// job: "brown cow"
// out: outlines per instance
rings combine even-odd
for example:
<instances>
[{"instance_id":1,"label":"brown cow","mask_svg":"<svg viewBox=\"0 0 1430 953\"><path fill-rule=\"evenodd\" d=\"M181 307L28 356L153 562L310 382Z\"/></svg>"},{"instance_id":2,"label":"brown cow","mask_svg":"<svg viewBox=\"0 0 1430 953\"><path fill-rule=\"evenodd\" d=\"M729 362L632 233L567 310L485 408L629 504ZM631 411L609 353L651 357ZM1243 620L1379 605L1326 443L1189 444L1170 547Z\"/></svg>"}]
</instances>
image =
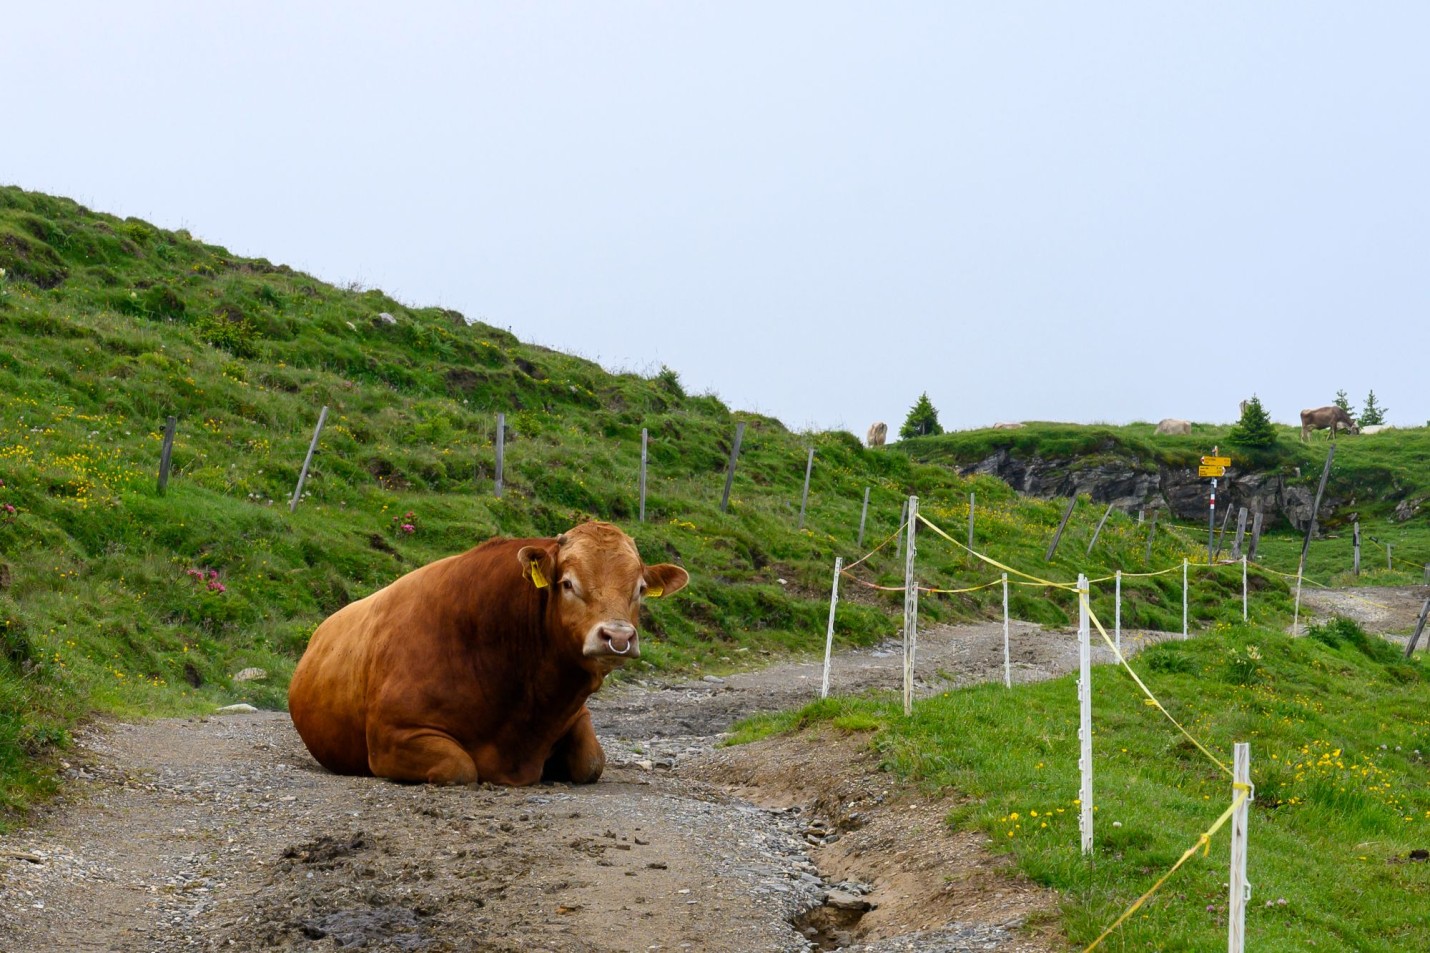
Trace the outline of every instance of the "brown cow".
<instances>
[{"instance_id":1,"label":"brown cow","mask_svg":"<svg viewBox=\"0 0 1430 953\"><path fill-rule=\"evenodd\" d=\"M876 447L885 445L887 433L887 425L883 422L876 422L870 426L866 438L867 447Z\"/></svg>"},{"instance_id":2,"label":"brown cow","mask_svg":"<svg viewBox=\"0 0 1430 953\"><path fill-rule=\"evenodd\" d=\"M493 539L469 551L424 566L331 615L315 632L289 684L289 706L294 725L313 756L332 772L444 784L487 782L520 786L546 779L591 783L598 779L606 762L585 702L615 667L639 654L637 623L642 598L677 592L689 582L686 570L671 564L644 566L633 541L614 525L589 521L554 539Z\"/></svg>"},{"instance_id":3,"label":"brown cow","mask_svg":"<svg viewBox=\"0 0 1430 953\"><path fill-rule=\"evenodd\" d=\"M1334 441L1338 427L1352 434L1359 434L1359 427L1346 410L1338 406L1333 405L1314 409L1302 410L1300 415L1302 424L1300 440L1304 441L1308 440L1312 431L1330 428L1331 438Z\"/></svg>"}]
</instances>

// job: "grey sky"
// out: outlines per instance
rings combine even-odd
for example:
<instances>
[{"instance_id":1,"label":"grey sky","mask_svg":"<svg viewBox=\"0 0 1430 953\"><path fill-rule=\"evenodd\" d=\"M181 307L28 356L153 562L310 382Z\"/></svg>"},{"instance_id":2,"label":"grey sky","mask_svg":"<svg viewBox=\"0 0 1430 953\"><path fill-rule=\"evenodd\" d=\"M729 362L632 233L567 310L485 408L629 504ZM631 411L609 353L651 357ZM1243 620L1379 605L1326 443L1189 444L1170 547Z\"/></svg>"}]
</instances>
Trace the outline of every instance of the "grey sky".
<instances>
[{"instance_id":1,"label":"grey sky","mask_svg":"<svg viewBox=\"0 0 1430 953\"><path fill-rule=\"evenodd\" d=\"M70 196L98 210L133 215L339 282L358 280L414 305L439 304L619 370L677 369L688 388L805 428L896 426L925 389L950 429L1023 419L1125 422L1171 416L1225 422L1253 391L1282 422L1346 389L1357 406L1372 387L1396 424L1430 419L1425 308L1430 297L1430 7L1422 3L508 3L51 3L12 4L0 20L0 182Z\"/></svg>"}]
</instances>

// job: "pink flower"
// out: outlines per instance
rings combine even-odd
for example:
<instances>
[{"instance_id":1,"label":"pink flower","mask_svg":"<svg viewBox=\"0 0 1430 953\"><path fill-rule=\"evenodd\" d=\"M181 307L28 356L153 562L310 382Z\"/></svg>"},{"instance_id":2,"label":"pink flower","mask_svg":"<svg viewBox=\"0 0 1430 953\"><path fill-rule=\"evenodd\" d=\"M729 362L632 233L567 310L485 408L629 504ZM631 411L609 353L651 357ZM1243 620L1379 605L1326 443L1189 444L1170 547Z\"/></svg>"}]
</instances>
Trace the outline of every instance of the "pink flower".
<instances>
[{"instance_id":1,"label":"pink flower","mask_svg":"<svg viewBox=\"0 0 1430 953\"><path fill-rule=\"evenodd\" d=\"M16 512L16 508L12 505L6 502L3 506L6 513L13 516Z\"/></svg>"},{"instance_id":2,"label":"pink flower","mask_svg":"<svg viewBox=\"0 0 1430 953\"><path fill-rule=\"evenodd\" d=\"M401 530L406 533L410 534L415 532L415 525L408 523L401 525Z\"/></svg>"}]
</instances>

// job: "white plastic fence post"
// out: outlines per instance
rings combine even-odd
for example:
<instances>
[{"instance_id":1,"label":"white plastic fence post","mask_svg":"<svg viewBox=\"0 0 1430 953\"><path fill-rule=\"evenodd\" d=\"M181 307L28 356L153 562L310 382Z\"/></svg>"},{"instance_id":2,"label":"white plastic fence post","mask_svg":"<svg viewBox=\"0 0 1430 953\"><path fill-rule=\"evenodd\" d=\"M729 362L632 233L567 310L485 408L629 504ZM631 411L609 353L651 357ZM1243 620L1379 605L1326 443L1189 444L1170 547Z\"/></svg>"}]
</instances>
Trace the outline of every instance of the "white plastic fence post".
<instances>
[{"instance_id":1,"label":"white plastic fence post","mask_svg":"<svg viewBox=\"0 0 1430 953\"><path fill-rule=\"evenodd\" d=\"M1085 855L1092 854L1094 827L1092 773L1092 724L1091 669L1088 583L1085 574L1079 574L1077 586L1079 602L1079 677L1078 686L1080 709L1080 725L1079 729L1080 749L1079 766L1081 779L1080 786L1080 808L1079 827L1081 835L1081 852Z\"/></svg>"},{"instance_id":2,"label":"white plastic fence post","mask_svg":"<svg viewBox=\"0 0 1430 953\"><path fill-rule=\"evenodd\" d=\"M1115 644L1119 654L1121 651L1121 641L1120 637L1121 627L1121 600L1122 572L1120 569L1115 572Z\"/></svg>"},{"instance_id":3,"label":"white plastic fence post","mask_svg":"<svg viewBox=\"0 0 1430 953\"><path fill-rule=\"evenodd\" d=\"M1188 638L1188 560L1184 558L1183 570L1182 617L1182 639Z\"/></svg>"},{"instance_id":4,"label":"white plastic fence post","mask_svg":"<svg viewBox=\"0 0 1430 953\"><path fill-rule=\"evenodd\" d=\"M827 698L829 691L833 634L838 596L839 577L842 570L842 557L836 557L834 565L833 579L831 591L830 609L828 619L822 683L820 698Z\"/></svg>"},{"instance_id":5,"label":"white plastic fence post","mask_svg":"<svg viewBox=\"0 0 1430 953\"><path fill-rule=\"evenodd\" d=\"M1011 688L1011 671L1009 633L1009 601L1008 576L1005 571L1002 575L1003 607L1003 641L1005 672L1005 687Z\"/></svg>"},{"instance_id":6,"label":"white plastic fence post","mask_svg":"<svg viewBox=\"0 0 1430 953\"><path fill-rule=\"evenodd\" d=\"M1251 890L1246 878L1248 821L1249 805L1255 791L1247 790L1245 798L1233 814L1231 821L1231 849L1228 916L1229 924L1229 953L1244 953L1244 939L1245 913ZM1234 748L1234 777L1233 798L1239 794L1238 785L1250 786L1249 743L1235 743Z\"/></svg>"},{"instance_id":7,"label":"white plastic fence post","mask_svg":"<svg viewBox=\"0 0 1430 953\"><path fill-rule=\"evenodd\" d=\"M903 645L903 676L904 712L906 716L912 715L913 689L913 677L916 648L917 603L918 593L914 572L915 566L915 529L917 521L917 496L909 496L907 503L907 525L905 555L905 591Z\"/></svg>"},{"instance_id":8,"label":"white plastic fence post","mask_svg":"<svg viewBox=\"0 0 1430 953\"><path fill-rule=\"evenodd\" d=\"M504 476L504 448L505 414L498 412L495 437L495 460L494 495L497 499L502 497Z\"/></svg>"},{"instance_id":9,"label":"white plastic fence post","mask_svg":"<svg viewBox=\"0 0 1430 953\"><path fill-rule=\"evenodd\" d=\"M1248 588L1247 559L1244 553L1241 558L1242 567L1243 597L1243 622L1248 621Z\"/></svg>"}]
</instances>

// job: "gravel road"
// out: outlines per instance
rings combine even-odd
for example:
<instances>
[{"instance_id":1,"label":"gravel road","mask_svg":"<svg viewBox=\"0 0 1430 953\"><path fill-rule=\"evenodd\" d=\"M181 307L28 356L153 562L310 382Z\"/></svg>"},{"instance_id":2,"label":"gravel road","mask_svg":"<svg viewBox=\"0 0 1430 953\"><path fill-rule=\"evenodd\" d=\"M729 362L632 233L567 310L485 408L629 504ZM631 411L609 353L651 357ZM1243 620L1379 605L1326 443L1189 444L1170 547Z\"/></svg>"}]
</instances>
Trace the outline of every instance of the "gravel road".
<instances>
[{"instance_id":1,"label":"gravel road","mask_svg":"<svg viewBox=\"0 0 1430 953\"><path fill-rule=\"evenodd\" d=\"M819 693L818 665L790 663L748 673L690 681L627 681L598 693L591 706L610 764L600 783L588 786L434 788L330 775L310 759L283 712L269 712L92 726L66 755L69 794L0 842L0 949L7 951L458 951L802 951L812 950L1036 953L1066 948L1055 930L1056 897L1017 877L985 850L981 835L947 829L947 806L898 787L857 740L807 733L734 748L716 747L732 722L754 712L796 707ZM919 637L920 693L1004 675L1000 624L933 628ZM1076 635L1015 623L1012 636L1013 677L1020 682L1049 677L1076 667ZM896 644L839 655L832 682L836 693L897 688L902 673ZM1394 602L1396 621L1424 596L1411 590L1377 600ZM1163 634L1123 633L1131 651Z\"/></svg>"}]
</instances>

